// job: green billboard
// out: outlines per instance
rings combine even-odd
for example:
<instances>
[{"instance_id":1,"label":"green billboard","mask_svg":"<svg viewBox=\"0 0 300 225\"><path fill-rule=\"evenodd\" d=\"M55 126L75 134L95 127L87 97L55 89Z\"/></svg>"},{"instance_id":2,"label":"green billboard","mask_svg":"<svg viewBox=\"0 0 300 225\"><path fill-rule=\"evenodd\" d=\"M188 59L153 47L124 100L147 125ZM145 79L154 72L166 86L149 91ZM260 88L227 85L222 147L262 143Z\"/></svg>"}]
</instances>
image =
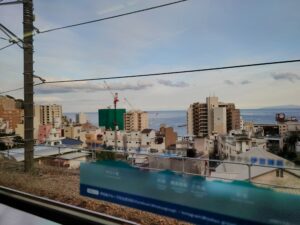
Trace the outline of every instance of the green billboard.
<instances>
[{"instance_id":1,"label":"green billboard","mask_svg":"<svg viewBox=\"0 0 300 225\"><path fill-rule=\"evenodd\" d=\"M115 122L115 117L116 115L116 120L119 130L124 130L124 113L126 113L126 110L124 109L99 109L98 112L98 117L99 125L100 127L104 127L108 130L113 130L115 129L114 120Z\"/></svg>"}]
</instances>

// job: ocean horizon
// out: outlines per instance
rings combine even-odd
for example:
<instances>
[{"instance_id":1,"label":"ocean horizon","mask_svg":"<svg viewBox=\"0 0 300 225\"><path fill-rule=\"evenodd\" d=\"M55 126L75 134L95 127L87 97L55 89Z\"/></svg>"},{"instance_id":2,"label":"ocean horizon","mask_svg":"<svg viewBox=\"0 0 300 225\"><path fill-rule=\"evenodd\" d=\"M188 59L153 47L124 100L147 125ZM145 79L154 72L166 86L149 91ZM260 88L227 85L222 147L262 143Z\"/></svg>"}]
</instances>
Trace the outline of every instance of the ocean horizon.
<instances>
[{"instance_id":1,"label":"ocean horizon","mask_svg":"<svg viewBox=\"0 0 300 225\"><path fill-rule=\"evenodd\" d=\"M160 125L163 124L173 127L176 132L181 136L187 135L187 129L185 125L187 124L186 110L162 110L160 111L147 111L149 116L149 127L153 129L159 129ZM275 119L276 113L285 113L287 117L293 116L300 120L300 108L275 108L277 109L271 108L265 108L261 109L241 109L241 115L244 121L250 121L259 124L274 124L276 123ZM97 126L98 126L98 112L85 112L86 115L89 122ZM75 121L76 113L64 113L67 117Z\"/></svg>"}]
</instances>

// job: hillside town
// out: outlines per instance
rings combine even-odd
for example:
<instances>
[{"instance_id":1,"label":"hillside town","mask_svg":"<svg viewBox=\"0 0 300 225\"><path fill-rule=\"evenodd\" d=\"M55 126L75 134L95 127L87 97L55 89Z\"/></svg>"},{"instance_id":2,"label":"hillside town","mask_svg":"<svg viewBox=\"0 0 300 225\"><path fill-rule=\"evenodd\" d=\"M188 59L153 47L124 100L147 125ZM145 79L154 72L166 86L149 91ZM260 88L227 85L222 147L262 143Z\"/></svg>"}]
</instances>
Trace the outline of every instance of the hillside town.
<instances>
[{"instance_id":1,"label":"hillside town","mask_svg":"<svg viewBox=\"0 0 300 225\"><path fill-rule=\"evenodd\" d=\"M299 137L300 123L295 117L287 117L282 113L275 114L277 124L256 124L250 121L244 121L234 103L219 102L218 96L211 96L206 98L206 102L197 102L190 105L187 110L187 136L178 136L174 128L162 123L158 131L149 127L148 113L140 110L128 110L115 107L114 109L108 108L98 110L98 124L93 124L88 121L86 113L81 112L77 113L75 121L64 115L62 105L34 105L34 133L35 145L34 158L40 163L49 165L75 169L79 167L81 161L98 160L102 152L113 152L115 157L121 157L133 165L140 167L167 169L192 173L222 179L239 179L243 180L258 179L266 174L273 173L277 169L260 168L259 172L249 175L246 166L242 169L238 167L229 169L224 169L228 162L238 162L260 166L278 166L293 167L299 163L300 147ZM22 144L24 140L24 132L23 101L9 96L0 96L0 103L1 153L2 157L18 161L24 161L24 150ZM293 175L299 182L298 175L289 169L288 173ZM210 162L210 160L219 160L219 163ZM282 174L282 170L276 174ZM256 170L255 166L251 170Z\"/></svg>"},{"instance_id":2,"label":"hillside town","mask_svg":"<svg viewBox=\"0 0 300 225\"><path fill-rule=\"evenodd\" d=\"M0 225L72 224L173 225L197 224L214 225L271 225L298 225L300 220L300 109L299 90L300 76L299 39L300 1L291 0L281 1L200 1L178 0L150 1L127 0L51 1L19 0L0 0L0 157Z\"/></svg>"}]
</instances>

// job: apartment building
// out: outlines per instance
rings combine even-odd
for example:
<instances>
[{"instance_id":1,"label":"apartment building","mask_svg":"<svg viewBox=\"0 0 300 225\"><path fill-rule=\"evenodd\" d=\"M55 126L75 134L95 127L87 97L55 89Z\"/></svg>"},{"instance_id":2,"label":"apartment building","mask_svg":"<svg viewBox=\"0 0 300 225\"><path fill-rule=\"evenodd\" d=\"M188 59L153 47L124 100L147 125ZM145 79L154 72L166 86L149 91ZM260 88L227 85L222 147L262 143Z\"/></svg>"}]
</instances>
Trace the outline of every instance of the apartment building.
<instances>
[{"instance_id":1,"label":"apartment building","mask_svg":"<svg viewBox=\"0 0 300 225\"><path fill-rule=\"evenodd\" d=\"M211 135L205 138L204 147L206 152L210 153L217 152L221 160L222 159L227 159L232 156L237 156L242 153L244 153L250 150L251 148L256 147L265 150L267 150L267 139L266 139L262 137L253 137L250 135L252 134L245 131L232 131L227 135Z\"/></svg>"},{"instance_id":2,"label":"apartment building","mask_svg":"<svg viewBox=\"0 0 300 225\"><path fill-rule=\"evenodd\" d=\"M24 110L19 107L19 103L18 105L17 102L13 97L7 96L0 96L0 118L1 118L9 123L9 128L13 129L14 132L17 127L17 124L21 124L24 119Z\"/></svg>"},{"instance_id":3,"label":"apartment building","mask_svg":"<svg viewBox=\"0 0 300 225\"><path fill-rule=\"evenodd\" d=\"M136 131L141 131L148 128L149 127L148 114L149 113L142 111L137 110L133 111L130 111L124 114L124 127L127 132Z\"/></svg>"},{"instance_id":4,"label":"apartment building","mask_svg":"<svg viewBox=\"0 0 300 225\"><path fill-rule=\"evenodd\" d=\"M240 129L241 125L241 121L240 110L235 108L235 104L231 103L219 103L219 107L223 107L226 108L226 120L227 130L228 132L232 130L236 130Z\"/></svg>"},{"instance_id":5,"label":"apartment building","mask_svg":"<svg viewBox=\"0 0 300 225\"><path fill-rule=\"evenodd\" d=\"M194 135L202 137L205 137L214 133L225 134L231 130L240 129L240 110L235 108L235 104L231 103L223 103L218 101L218 97L212 96L214 97L207 97L205 103L196 102L190 105L187 111L187 127L188 135Z\"/></svg>"},{"instance_id":6,"label":"apartment building","mask_svg":"<svg viewBox=\"0 0 300 225\"><path fill-rule=\"evenodd\" d=\"M122 131L117 131L117 144L118 150L133 151L137 150L141 148L141 132L137 131L130 132ZM104 134L104 144L113 148L115 145L115 132L113 131L105 131Z\"/></svg>"},{"instance_id":7,"label":"apartment building","mask_svg":"<svg viewBox=\"0 0 300 225\"><path fill-rule=\"evenodd\" d=\"M87 117L85 113L81 112L77 114L76 115L76 123L79 124L83 124L87 123Z\"/></svg>"},{"instance_id":8,"label":"apartment building","mask_svg":"<svg viewBox=\"0 0 300 225\"><path fill-rule=\"evenodd\" d=\"M189 106L187 117L187 123L188 135L194 135L201 136L203 137L208 135L208 111L207 104L205 103L195 103Z\"/></svg>"},{"instance_id":9,"label":"apartment building","mask_svg":"<svg viewBox=\"0 0 300 225\"><path fill-rule=\"evenodd\" d=\"M41 119L40 114L40 107L39 105L35 105L34 108L34 138L35 140L39 140L39 135L40 119ZM24 140L24 123L22 120L22 122L17 124L17 126L15 130L16 135L17 135L23 138Z\"/></svg>"},{"instance_id":10,"label":"apartment building","mask_svg":"<svg viewBox=\"0 0 300 225\"><path fill-rule=\"evenodd\" d=\"M54 126L56 128L60 128L62 123L62 107L63 106L54 104L52 105L41 105L40 108L40 115L41 121L40 121L42 125L50 124Z\"/></svg>"},{"instance_id":11,"label":"apartment building","mask_svg":"<svg viewBox=\"0 0 300 225\"><path fill-rule=\"evenodd\" d=\"M67 138L76 139L80 139L81 136L82 126L78 125L79 126L72 126L64 127L63 132L63 136Z\"/></svg>"},{"instance_id":12,"label":"apartment building","mask_svg":"<svg viewBox=\"0 0 300 225\"><path fill-rule=\"evenodd\" d=\"M161 125L159 132L157 132L156 136L159 137L163 138L165 142L165 147L166 149L171 148L176 148L177 134L174 130L173 127L168 127L164 125Z\"/></svg>"}]
</instances>

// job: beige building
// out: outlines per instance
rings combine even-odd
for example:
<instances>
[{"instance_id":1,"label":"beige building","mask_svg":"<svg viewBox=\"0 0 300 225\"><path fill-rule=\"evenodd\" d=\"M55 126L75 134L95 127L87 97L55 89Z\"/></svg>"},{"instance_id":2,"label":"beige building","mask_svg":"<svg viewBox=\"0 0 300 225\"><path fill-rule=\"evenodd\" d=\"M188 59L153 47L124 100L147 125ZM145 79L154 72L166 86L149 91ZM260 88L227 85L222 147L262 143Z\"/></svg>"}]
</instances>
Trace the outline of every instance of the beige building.
<instances>
[{"instance_id":1,"label":"beige building","mask_svg":"<svg viewBox=\"0 0 300 225\"><path fill-rule=\"evenodd\" d=\"M227 130L226 115L226 108L224 107L218 107L213 109L213 130L212 132L220 134L226 134Z\"/></svg>"},{"instance_id":2,"label":"beige building","mask_svg":"<svg viewBox=\"0 0 300 225\"><path fill-rule=\"evenodd\" d=\"M69 127L65 127L63 131L64 137L74 139L80 139L81 135L81 133L82 127L80 126L67 126Z\"/></svg>"},{"instance_id":3,"label":"beige building","mask_svg":"<svg viewBox=\"0 0 300 225\"><path fill-rule=\"evenodd\" d=\"M40 112L40 107L39 105L35 105L34 108L34 139L37 140L38 138L39 132L39 128L41 119ZM16 128L15 131L16 135L17 135L23 138L24 140L24 123L19 123Z\"/></svg>"},{"instance_id":4,"label":"beige building","mask_svg":"<svg viewBox=\"0 0 300 225\"><path fill-rule=\"evenodd\" d=\"M290 132L300 132L300 122L296 121L285 121L287 122L279 123L278 122L279 129L279 133L281 136L285 136L286 135Z\"/></svg>"},{"instance_id":5,"label":"beige building","mask_svg":"<svg viewBox=\"0 0 300 225\"><path fill-rule=\"evenodd\" d=\"M124 127L127 132L134 131L141 131L148 128L149 124L148 117L148 113L143 111L136 110L134 111L130 111L124 114Z\"/></svg>"},{"instance_id":6,"label":"beige building","mask_svg":"<svg viewBox=\"0 0 300 225\"><path fill-rule=\"evenodd\" d=\"M85 113L81 112L77 114L76 115L76 123L80 124L84 124L87 123L87 117Z\"/></svg>"},{"instance_id":7,"label":"beige building","mask_svg":"<svg viewBox=\"0 0 300 225\"><path fill-rule=\"evenodd\" d=\"M52 105L41 105L40 108L40 112L41 124L44 125L50 124L54 126L56 128L60 128L62 121L62 107L63 106L54 104Z\"/></svg>"},{"instance_id":8,"label":"beige building","mask_svg":"<svg viewBox=\"0 0 300 225\"><path fill-rule=\"evenodd\" d=\"M224 134L232 130L239 129L240 127L240 110L235 108L235 105L232 103L223 103L218 101L218 97L212 96L214 97L207 97L205 103L201 103L197 102L190 105L187 112L187 127L188 135L194 135L202 137L215 133Z\"/></svg>"}]
</instances>

